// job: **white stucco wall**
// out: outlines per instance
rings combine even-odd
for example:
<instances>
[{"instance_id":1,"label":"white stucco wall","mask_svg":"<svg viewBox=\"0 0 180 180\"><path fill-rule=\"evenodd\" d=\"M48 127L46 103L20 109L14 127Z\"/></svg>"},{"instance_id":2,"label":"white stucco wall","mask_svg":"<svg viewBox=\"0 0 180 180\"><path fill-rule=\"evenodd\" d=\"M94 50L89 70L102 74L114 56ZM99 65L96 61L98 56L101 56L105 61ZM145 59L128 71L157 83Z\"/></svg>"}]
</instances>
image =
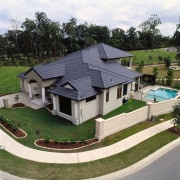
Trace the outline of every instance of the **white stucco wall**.
<instances>
[{"instance_id":1,"label":"white stucco wall","mask_svg":"<svg viewBox=\"0 0 180 180\"><path fill-rule=\"evenodd\" d=\"M104 115L117 108L122 105L122 100L125 96L125 98L129 98L130 96L131 88L131 84L128 84L127 89L127 95L124 95L123 97L123 86L122 89L122 95L120 99L117 99L117 89L118 87L116 86L109 88L109 102L106 102L106 93L107 89L103 90L103 92L100 96L100 115Z\"/></svg>"},{"instance_id":2,"label":"white stucco wall","mask_svg":"<svg viewBox=\"0 0 180 180\"><path fill-rule=\"evenodd\" d=\"M133 111L129 113L124 113L119 115L105 120L101 118L96 119L96 138L98 138L100 140L112 134L121 130L129 127L133 125L151 118L151 116L155 116L163 114L168 113L173 109L173 107L175 104L180 102L180 99L172 99L174 100L170 100L157 103L147 103L147 106L144 107L135 111Z\"/></svg>"},{"instance_id":3,"label":"white stucco wall","mask_svg":"<svg viewBox=\"0 0 180 180\"><path fill-rule=\"evenodd\" d=\"M80 113L79 111L80 115L79 113L80 117L80 123L85 122L85 121L98 115L99 115L99 94L98 96L97 94L96 99L92 100L93 101L86 102L86 100L84 100L80 102L79 103L79 107Z\"/></svg>"}]
</instances>

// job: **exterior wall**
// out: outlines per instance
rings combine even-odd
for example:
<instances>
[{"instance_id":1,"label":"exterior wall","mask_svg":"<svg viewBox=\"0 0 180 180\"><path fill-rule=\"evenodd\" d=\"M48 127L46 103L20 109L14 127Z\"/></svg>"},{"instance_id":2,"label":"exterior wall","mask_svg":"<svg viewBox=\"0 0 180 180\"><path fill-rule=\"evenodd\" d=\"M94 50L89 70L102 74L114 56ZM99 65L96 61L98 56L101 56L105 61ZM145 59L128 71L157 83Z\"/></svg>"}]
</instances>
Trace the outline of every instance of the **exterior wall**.
<instances>
[{"instance_id":1,"label":"exterior wall","mask_svg":"<svg viewBox=\"0 0 180 180\"><path fill-rule=\"evenodd\" d=\"M122 101L123 97L122 97L119 99L117 99L117 86L115 86L110 88L109 89L109 102L106 102L106 89L102 91L104 92L100 95L100 115L104 115L113 110L122 105ZM123 89L122 90L123 92Z\"/></svg>"},{"instance_id":2,"label":"exterior wall","mask_svg":"<svg viewBox=\"0 0 180 180\"><path fill-rule=\"evenodd\" d=\"M65 118L71 121L72 121L72 123L77 125L82 123L90 119L99 115L103 115L117 108L122 105L122 101L124 97L126 97L124 98L130 97L131 85L132 84L128 84L127 89L127 94L123 96L123 86L122 89L122 97L119 99L117 99L117 86L115 86L111 88L109 88L109 102L106 102L106 93L107 89L103 90L102 94L96 96L96 99L93 100L88 102L85 100L78 102L72 100L71 103L72 112L72 116L67 115L59 111L59 100L58 96L55 96L56 110L56 114Z\"/></svg>"},{"instance_id":3,"label":"exterior wall","mask_svg":"<svg viewBox=\"0 0 180 180\"><path fill-rule=\"evenodd\" d=\"M26 76L27 82L28 84L30 80L36 80L40 87L42 87L42 78L41 80L40 76L36 75L38 74L33 71L35 70L31 70Z\"/></svg>"},{"instance_id":4,"label":"exterior wall","mask_svg":"<svg viewBox=\"0 0 180 180\"><path fill-rule=\"evenodd\" d=\"M100 100L99 107L100 105L99 109L100 109L99 113L100 115L104 115L117 108L122 105L122 102L123 98L129 98L130 96L131 88L131 84L128 84L127 89L127 94L123 96L123 86L122 89L122 95L120 99L117 99L117 90L118 86L116 86L109 88L109 102L106 102L106 93L107 89L103 90L103 92L100 96Z\"/></svg>"},{"instance_id":5,"label":"exterior wall","mask_svg":"<svg viewBox=\"0 0 180 180\"><path fill-rule=\"evenodd\" d=\"M57 95L56 94L55 99L54 97L56 106L55 104L56 109L54 109L53 114L58 115L67 119L71 121L72 121L73 124L78 125L84 122L93 117L97 116L99 113L99 96L96 96L96 99L88 102L86 102L86 100L79 102L78 102L71 100L72 114L72 116L70 116L61 112L60 113L59 104L59 99Z\"/></svg>"},{"instance_id":6,"label":"exterior wall","mask_svg":"<svg viewBox=\"0 0 180 180\"><path fill-rule=\"evenodd\" d=\"M135 111L134 111L130 113L124 113L122 114L106 120L100 119L102 118L97 119L96 136L96 138L100 139L100 140L104 138L121 130L136 124L138 123L146 120L148 116L148 106L147 106ZM101 128L101 131L102 133L99 132L98 128ZM101 123L98 122L100 121Z\"/></svg>"},{"instance_id":7,"label":"exterior wall","mask_svg":"<svg viewBox=\"0 0 180 180\"><path fill-rule=\"evenodd\" d=\"M27 79L20 78L20 87L21 91L29 93L27 92L29 92L28 87Z\"/></svg>"},{"instance_id":8,"label":"exterior wall","mask_svg":"<svg viewBox=\"0 0 180 180\"><path fill-rule=\"evenodd\" d=\"M28 84L30 80L36 80L39 86L39 88L47 87L53 84L56 80L57 79L44 80L44 81L39 77L41 76L38 76L36 72L33 71L35 70L32 70L26 75L27 81ZM39 90L40 95L41 94L41 90Z\"/></svg>"},{"instance_id":9,"label":"exterior wall","mask_svg":"<svg viewBox=\"0 0 180 180\"><path fill-rule=\"evenodd\" d=\"M96 135L94 136L100 140L112 134L121 130L129 127L133 125L151 118L152 116L161 115L159 114L169 113L172 109L172 108L175 104L180 102L180 99L175 99L173 100L165 101L157 103L147 103L147 106L144 107L135 111L128 113L124 113L114 117L110 118L106 120L102 119L103 118L96 119Z\"/></svg>"},{"instance_id":10,"label":"exterior wall","mask_svg":"<svg viewBox=\"0 0 180 180\"><path fill-rule=\"evenodd\" d=\"M85 101L87 100L84 100L80 102L79 103L79 114L80 120L79 124L80 124L90 119L91 118L95 117L95 116L99 115L99 106L100 98L98 94L96 97L97 98L91 101L87 102Z\"/></svg>"},{"instance_id":11,"label":"exterior wall","mask_svg":"<svg viewBox=\"0 0 180 180\"><path fill-rule=\"evenodd\" d=\"M168 113L172 111L173 110L173 106L177 103L180 102L180 99L174 99L172 100L164 101L157 103L148 103L150 107L149 110L150 108L149 113L149 118L150 120L151 116L156 116L162 114Z\"/></svg>"}]
</instances>

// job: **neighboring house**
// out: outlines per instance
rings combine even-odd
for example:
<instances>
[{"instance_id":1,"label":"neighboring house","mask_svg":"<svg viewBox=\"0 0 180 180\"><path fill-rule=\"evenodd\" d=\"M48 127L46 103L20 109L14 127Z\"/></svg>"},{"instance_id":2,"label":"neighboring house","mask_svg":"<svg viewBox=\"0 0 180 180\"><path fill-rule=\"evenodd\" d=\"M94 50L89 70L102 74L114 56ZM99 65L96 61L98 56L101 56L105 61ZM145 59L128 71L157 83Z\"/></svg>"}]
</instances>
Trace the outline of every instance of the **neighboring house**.
<instances>
[{"instance_id":1,"label":"neighboring house","mask_svg":"<svg viewBox=\"0 0 180 180\"><path fill-rule=\"evenodd\" d=\"M131 67L132 55L125 52L102 43L98 44L70 54L63 58L44 65L39 65L31 68L26 72L19 74L21 82L21 90L27 92L32 99L39 98L42 104L47 104L48 98L52 97L53 107L52 114L61 116L71 121L76 125L80 124L97 115L103 115L115 109L123 104L124 99L130 98L131 93L139 89L139 86L141 74L121 65L121 58L129 59L130 63L129 64Z\"/></svg>"}]
</instances>

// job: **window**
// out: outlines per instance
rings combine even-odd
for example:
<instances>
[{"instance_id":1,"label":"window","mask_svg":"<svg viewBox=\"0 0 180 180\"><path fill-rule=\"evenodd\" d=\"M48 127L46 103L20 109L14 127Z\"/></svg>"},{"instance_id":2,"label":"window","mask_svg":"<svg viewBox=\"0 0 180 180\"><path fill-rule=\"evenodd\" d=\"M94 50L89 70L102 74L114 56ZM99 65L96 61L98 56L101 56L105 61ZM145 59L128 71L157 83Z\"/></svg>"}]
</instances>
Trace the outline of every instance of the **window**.
<instances>
[{"instance_id":1,"label":"window","mask_svg":"<svg viewBox=\"0 0 180 180\"><path fill-rule=\"evenodd\" d=\"M106 102L109 102L109 89L106 89Z\"/></svg>"},{"instance_id":2,"label":"window","mask_svg":"<svg viewBox=\"0 0 180 180\"><path fill-rule=\"evenodd\" d=\"M96 99L96 96L92 96L88 98L87 97L86 102L88 102Z\"/></svg>"},{"instance_id":3,"label":"window","mask_svg":"<svg viewBox=\"0 0 180 180\"><path fill-rule=\"evenodd\" d=\"M127 91L128 87L127 89L128 85L129 84L124 84L123 91L123 96L126 95L127 95Z\"/></svg>"},{"instance_id":4,"label":"window","mask_svg":"<svg viewBox=\"0 0 180 180\"><path fill-rule=\"evenodd\" d=\"M72 114L71 101L72 100L62 96L59 96L59 108L60 112L62 112L63 113L71 116Z\"/></svg>"},{"instance_id":5,"label":"window","mask_svg":"<svg viewBox=\"0 0 180 180\"><path fill-rule=\"evenodd\" d=\"M121 97L122 86L121 85L117 87L117 99L120 99Z\"/></svg>"}]
</instances>

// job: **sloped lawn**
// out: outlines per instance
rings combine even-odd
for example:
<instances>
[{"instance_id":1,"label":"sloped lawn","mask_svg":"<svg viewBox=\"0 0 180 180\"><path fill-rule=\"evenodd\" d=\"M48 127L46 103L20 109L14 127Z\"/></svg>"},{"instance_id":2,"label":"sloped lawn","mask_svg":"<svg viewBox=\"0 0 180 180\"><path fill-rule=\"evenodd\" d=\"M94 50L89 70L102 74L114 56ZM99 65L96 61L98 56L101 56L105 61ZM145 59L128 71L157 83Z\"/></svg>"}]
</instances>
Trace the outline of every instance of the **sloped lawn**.
<instances>
[{"instance_id":1,"label":"sloped lawn","mask_svg":"<svg viewBox=\"0 0 180 180\"><path fill-rule=\"evenodd\" d=\"M49 111L44 108L42 108L38 110L34 110L30 108L26 107L25 108L13 109L3 109L5 108L0 109L0 114L1 114L9 119L13 120L17 126L18 126L22 129L27 132L28 136L26 138L17 140L18 141L27 146L35 148L34 141L39 138L47 139L60 140L78 140L94 138L95 132L95 121L93 120L86 121L86 122L80 125L76 126L74 125L69 121L58 116L53 116Z\"/></svg>"}]
</instances>

